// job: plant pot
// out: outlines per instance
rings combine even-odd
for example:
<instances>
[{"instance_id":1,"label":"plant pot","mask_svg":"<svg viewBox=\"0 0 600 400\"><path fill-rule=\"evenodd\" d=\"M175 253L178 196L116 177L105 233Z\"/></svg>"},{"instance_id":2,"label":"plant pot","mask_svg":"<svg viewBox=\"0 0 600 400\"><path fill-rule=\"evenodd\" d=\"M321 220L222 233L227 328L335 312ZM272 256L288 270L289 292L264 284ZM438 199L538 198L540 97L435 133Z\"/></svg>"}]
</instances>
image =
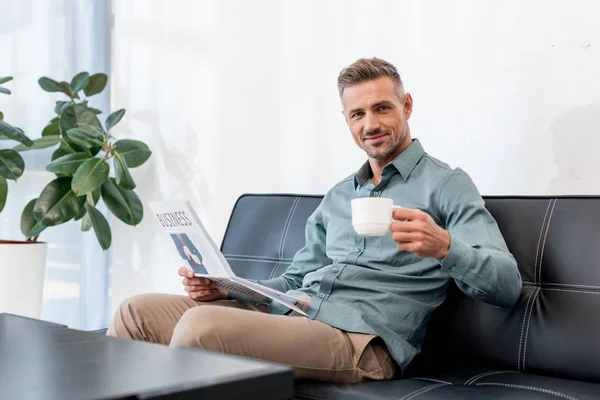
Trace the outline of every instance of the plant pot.
<instances>
[{"instance_id":1,"label":"plant pot","mask_svg":"<svg viewBox=\"0 0 600 400\"><path fill-rule=\"evenodd\" d=\"M0 313L5 312L39 319L41 312L46 259L47 243L39 242L11 241L0 240Z\"/></svg>"}]
</instances>

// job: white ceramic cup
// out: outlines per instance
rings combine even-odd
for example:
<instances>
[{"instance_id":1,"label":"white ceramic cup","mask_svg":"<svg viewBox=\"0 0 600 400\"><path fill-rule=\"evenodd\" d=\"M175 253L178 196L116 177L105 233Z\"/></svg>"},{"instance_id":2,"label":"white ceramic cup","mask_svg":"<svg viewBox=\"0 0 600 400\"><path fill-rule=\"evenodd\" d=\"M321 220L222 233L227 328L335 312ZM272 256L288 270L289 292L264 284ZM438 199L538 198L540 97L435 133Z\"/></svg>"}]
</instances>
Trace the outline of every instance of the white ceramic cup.
<instances>
[{"instance_id":1,"label":"white ceramic cup","mask_svg":"<svg viewBox=\"0 0 600 400\"><path fill-rule=\"evenodd\" d=\"M355 231L358 235L367 236L383 236L389 231L390 225L393 220L393 210L397 208L401 208L401 206L395 206L392 199L388 198L372 197L367 197L363 198L358 198L351 200L352 218L352 224Z\"/></svg>"}]
</instances>

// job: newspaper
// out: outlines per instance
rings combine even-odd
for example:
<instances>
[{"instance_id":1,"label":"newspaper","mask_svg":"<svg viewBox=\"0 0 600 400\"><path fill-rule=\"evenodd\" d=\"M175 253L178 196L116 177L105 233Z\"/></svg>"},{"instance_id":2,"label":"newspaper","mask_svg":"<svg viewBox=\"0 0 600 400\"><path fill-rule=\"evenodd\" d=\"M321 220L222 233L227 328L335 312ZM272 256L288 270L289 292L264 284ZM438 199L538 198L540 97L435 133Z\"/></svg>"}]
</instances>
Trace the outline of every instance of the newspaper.
<instances>
[{"instance_id":1,"label":"newspaper","mask_svg":"<svg viewBox=\"0 0 600 400\"><path fill-rule=\"evenodd\" d=\"M306 302L296 296L292 296L242 278L235 275L228 262L208 233L189 202L180 200L173 200L165 202L148 203L163 230L169 236L180 256L194 272L196 276L210 279L216 287L237 295L256 301L264 301L271 299L301 314L306 316L305 312L296 305L296 302Z\"/></svg>"}]
</instances>

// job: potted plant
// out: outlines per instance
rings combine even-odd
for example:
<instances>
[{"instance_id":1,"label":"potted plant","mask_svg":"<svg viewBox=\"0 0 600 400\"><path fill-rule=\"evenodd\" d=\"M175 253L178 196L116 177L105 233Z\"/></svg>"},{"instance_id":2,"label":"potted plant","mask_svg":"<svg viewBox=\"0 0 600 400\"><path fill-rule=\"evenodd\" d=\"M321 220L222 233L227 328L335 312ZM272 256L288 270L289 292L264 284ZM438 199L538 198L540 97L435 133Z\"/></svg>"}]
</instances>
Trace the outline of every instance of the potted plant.
<instances>
[{"instance_id":1,"label":"potted plant","mask_svg":"<svg viewBox=\"0 0 600 400\"><path fill-rule=\"evenodd\" d=\"M141 222L143 215L143 205L134 190L136 185L128 169L140 166L152 155L147 145L140 141L127 139L115 140L110 131L124 117L125 109L113 112L101 123L99 116L102 112L88 105L88 98L105 90L108 79L106 74L90 74L85 71L74 76L70 83L64 81L59 82L44 76L38 80L41 88L48 92L60 92L67 96L66 100L57 101L54 110L55 114L43 130L40 138L17 145L11 151L20 152L43 148L56 147L45 169L56 176L43 189L38 197L28 201L21 214L21 230L28 242L37 244L40 234L48 228L74 220L81 221L81 230L86 231L93 229L101 247L105 250L110 247L112 239L109 223L96 206L101 199L113 215L125 223L134 226ZM111 159L115 175L111 177Z\"/></svg>"},{"instance_id":2,"label":"potted plant","mask_svg":"<svg viewBox=\"0 0 600 400\"><path fill-rule=\"evenodd\" d=\"M8 240L0 240L0 293L0 312L5 311L35 317L39 316L39 309L36 305L41 304L46 248L46 243L28 243L24 241ZM16 181L22 176L25 169L25 162L19 153L13 149L1 149L0 154L0 213L4 208L8 198L9 189L8 180ZM32 146L33 142L18 128L11 125L4 120L4 115L0 110L0 140L18 141L25 148ZM1 85L12 80L12 77L0 77L0 93L5 94L11 94L10 90ZM23 288L22 282L27 282L29 290Z\"/></svg>"}]
</instances>

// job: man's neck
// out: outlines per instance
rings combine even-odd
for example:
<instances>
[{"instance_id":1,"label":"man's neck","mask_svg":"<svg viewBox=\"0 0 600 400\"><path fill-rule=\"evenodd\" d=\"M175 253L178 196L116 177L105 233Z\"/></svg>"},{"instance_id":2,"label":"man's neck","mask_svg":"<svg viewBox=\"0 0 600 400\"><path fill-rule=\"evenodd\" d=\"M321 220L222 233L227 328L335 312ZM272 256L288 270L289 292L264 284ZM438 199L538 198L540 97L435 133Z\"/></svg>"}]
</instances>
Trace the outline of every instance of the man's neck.
<instances>
[{"instance_id":1,"label":"man's neck","mask_svg":"<svg viewBox=\"0 0 600 400\"><path fill-rule=\"evenodd\" d=\"M378 185L381 181L382 177L382 173L385 166L392 162L392 161L412 144L412 139L409 137L406 143L399 147L391 156L384 160L380 160L369 158L369 162L373 175L371 179L374 185Z\"/></svg>"}]
</instances>

